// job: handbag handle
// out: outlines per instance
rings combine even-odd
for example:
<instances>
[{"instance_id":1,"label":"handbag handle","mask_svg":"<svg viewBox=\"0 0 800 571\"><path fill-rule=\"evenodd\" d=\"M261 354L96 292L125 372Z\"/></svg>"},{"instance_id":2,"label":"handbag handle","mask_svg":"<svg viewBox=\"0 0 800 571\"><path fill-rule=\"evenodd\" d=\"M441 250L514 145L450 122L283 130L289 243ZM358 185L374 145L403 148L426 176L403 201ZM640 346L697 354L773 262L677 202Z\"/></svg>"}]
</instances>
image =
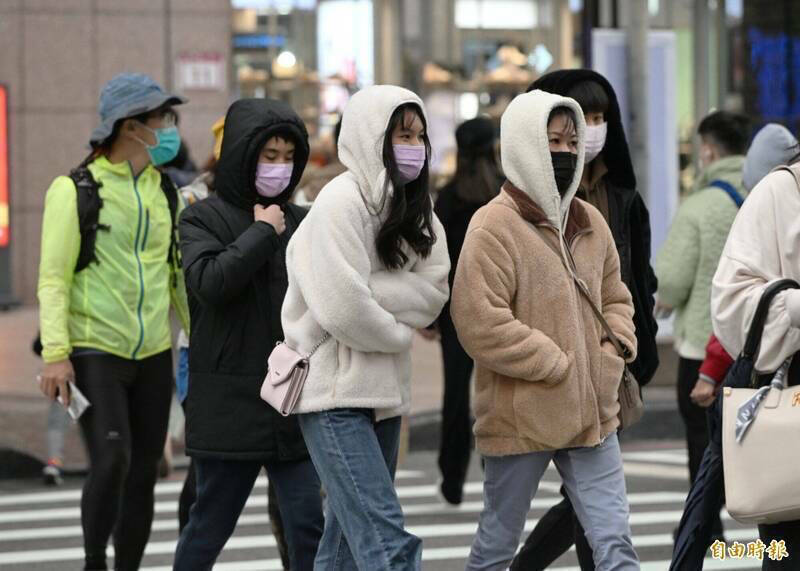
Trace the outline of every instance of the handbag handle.
<instances>
[{"instance_id":1,"label":"handbag handle","mask_svg":"<svg viewBox=\"0 0 800 571\"><path fill-rule=\"evenodd\" d=\"M747 338L741 356L753 360L755 360L760 348L760 344L771 303L778 293L790 289L800 289L800 284L794 280L790 279L782 279L774 282L765 288L760 299L748 333Z\"/></svg>"}]
</instances>

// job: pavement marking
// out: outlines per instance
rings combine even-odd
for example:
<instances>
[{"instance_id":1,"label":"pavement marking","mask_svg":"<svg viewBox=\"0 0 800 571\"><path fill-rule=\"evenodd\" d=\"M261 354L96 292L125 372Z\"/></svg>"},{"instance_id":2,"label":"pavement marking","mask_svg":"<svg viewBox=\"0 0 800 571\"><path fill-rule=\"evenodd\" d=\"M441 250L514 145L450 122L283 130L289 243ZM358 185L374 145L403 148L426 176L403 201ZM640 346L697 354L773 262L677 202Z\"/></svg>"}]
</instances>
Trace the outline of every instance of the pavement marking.
<instances>
[{"instance_id":1,"label":"pavement marking","mask_svg":"<svg viewBox=\"0 0 800 571\"><path fill-rule=\"evenodd\" d=\"M69 548L41 549L0 553L0 564L40 563L45 562L82 560L85 554L82 547ZM478 527L477 521L468 523L417 525L406 526L407 530L423 539L451 537L474 537ZM245 549L275 547L275 538L267 532L256 535L234 536L226 543L223 553ZM678 523L682 514L682 510L669 510L667 511L649 511L631 514L630 521L631 526L670 523ZM633 535L634 545L638 547L669 546L673 541L671 533L650 535ZM149 542L144 555L166 555L175 553L177 540ZM757 535L757 530L752 529L726 531L726 539L744 539L753 540ZM532 531L539 519L527 519L524 531ZM732 521L728 514L722 514L723 520ZM114 551L109 545L109 555Z\"/></svg>"},{"instance_id":2,"label":"pavement marking","mask_svg":"<svg viewBox=\"0 0 800 571\"><path fill-rule=\"evenodd\" d=\"M75 501L80 501L82 491L80 487L76 489L16 494L12 493L0 494L0 506L9 506L29 504ZM182 490L184 481L170 481L168 482L157 482L155 489L155 495L179 494ZM425 473L421 471L407 470L398 470L396 480L425 478ZM266 488L267 482L267 476L259 476L253 488Z\"/></svg>"},{"instance_id":3,"label":"pavement marking","mask_svg":"<svg viewBox=\"0 0 800 571\"><path fill-rule=\"evenodd\" d=\"M688 465L688 456L685 451L638 451L636 452L622 452L623 460L658 462L679 465Z\"/></svg>"},{"instance_id":4,"label":"pavement marking","mask_svg":"<svg viewBox=\"0 0 800 571\"><path fill-rule=\"evenodd\" d=\"M653 463L624 462L624 472L626 476L635 476L674 480L689 481L689 471L687 466L682 467Z\"/></svg>"},{"instance_id":5,"label":"pavement marking","mask_svg":"<svg viewBox=\"0 0 800 571\"><path fill-rule=\"evenodd\" d=\"M279 559L263 559L250 561L241 561L226 563L217 563L214 567L214 571L231 571L270 570L281 569ZM470 552L470 546L454 546L450 547L423 549L422 561L466 560ZM721 569L760 569L760 565L754 565L754 560L734 560L716 561L706 557L703 568L712 570ZM634 535L634 544L636 548L647 547L661 547L671 545L673 540L671 534ZM663 571L669 567L670 560L644 561L639 568L643 571ZM726 538L733 540L752 540L757 530L734 530L726 532ZM171 571L171 566L157 566L155 567L144 567L139 571ZM556 565L551 568L563 571L580 571L580 567ZM535 520L528 520L525 527L526 531L530 531L535 525Z\"/></svg>"},{"instance_id":6,"label":"pavement marking","mask_svg":"<svg viewBox=\"0 0 800 571\"><path fill-rule=\"evenodd\" d=\"M11 506L41 504L60 502L79 502L81 497L81 489L13 494L0 494L0 506ZM654 463L630 462L626 461L623 466L626 474L637 476L656 477L670 479L688 479L688 468L684 470ZM632 452L623 454L623 458L660 461L670 464L686 464L685 459L681 461L674 455L658 452ZM155 490L156 496L161 496L180 493L183 487L183 481L157 483ZM400 480L421 478L425 476L424 472L411 470L399 470L395 479ZM267 476L260 476L256 481L254 489L265 489L267 484ZM554 472L552 462L547 471ZM412 495L399 497L416 497ZM546 487L540 484L541 489Z\"/></svg>"},{"instance_id":7,"label":"pavement marking","mask_svg":"<svg viewBox=\"0 0 800 571\"><path fill-rule=\"evenodd\" d=\"M36 539L78 537L82 537L82 529L80 525L71 526L44 527L29 529L0 530L0 542L7 541L20 541ZM484 505L482 501L463 502L460 506L446 506L441 503L411 504L402 507L405 516L467 514L480 513ZM628 494L628 499L631 506L682 503L685 499L685 494L680 492L649 492ZM267 514L252 514L244 513L240 516L237 527L244 526L270 524ZM153 532L177 531L178 525L176 518L154 520L152 528ZM532 501L531 509L548 509L560 501L559 497L537 498Z\"/></svg>"},{"instance_id":8,"label":"pavement marking","mask_svg":"<svg viewBox=\"0 0 800 571\"><path fill-rule=\"evenodd\" d=\"M30 522L80 518L80 506L52 508L25 510L16 510L0 513L0 524ZM430 485L410 486L396 486L398 498L404 499L434 497L437 493L437 487L434 483ZM177 514L178 500L162 500L154 503L155 514L170 513ZM244 507L266 507L267 503L265 495L251 495ZM465 495L482 494L483 482L470 482L465 485L464 491ZM540 490L558 492L559 484L549 482L542 482Z\"/></svg>"}]
</instances>

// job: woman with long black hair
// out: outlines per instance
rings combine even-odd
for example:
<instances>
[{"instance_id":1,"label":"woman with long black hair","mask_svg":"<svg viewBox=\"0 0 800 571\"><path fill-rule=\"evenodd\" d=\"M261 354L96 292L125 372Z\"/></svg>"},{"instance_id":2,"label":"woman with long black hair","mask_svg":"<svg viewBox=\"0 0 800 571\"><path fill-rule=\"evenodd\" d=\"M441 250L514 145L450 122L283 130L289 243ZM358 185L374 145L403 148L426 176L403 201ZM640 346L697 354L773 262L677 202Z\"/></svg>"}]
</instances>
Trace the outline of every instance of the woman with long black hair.
<instances>
[{"instance_id":1,"label":"woman with long black hair","mask_svg":"<svg viewBox=\"0 0 800 571\"><path fill-rule=\"evenodd\" d=\"M410 350L413 330L429 326L439 314L448 296L449 261L443 230L433 211L428 189L429 147L423 103L413 92L394 86L373 86L354 95L344 111L338 154L348 170L323 188L306 219L293 236L286 253L289 285L281 317L287 344L302 354L321 344L311 358L309 374L297 408L300 425L313 462L328 495L325 528L314 567L321 569L420 569L421 540L404 530L403 514L393 485L400 431L400 416L410 408Z\"/></svg>"},{"instance_id":2,"label":"woman with long black hair","mask_svg":"<svg viewBox=\"0 0 800 571\"><path fill-rule=\"evenodd\" d=\"M139 74L121 74L106 84L101 92L99 110L101 122L91 136L92 154L70 175L56 178L47 192L44 212L38 292L44 369L41 375L42 389L48 397L70 401L68 382L72 380L92 405L79 420L89 454L90 466L81 501L86 570L106 569L106 547L113 530L115 554L115 570L137 570L152 526L157 468L165 444L173 382L169 309L174 306L188 331L189 315L174 229L178 206L177 192L156 167L174 159L181 144L172 107L186 100L166 92L149 77ZM95 224L86 224L95 215Z\"/></svg>"},{"instance_id":3,"label":"woman with long black hair","mask_svg":"<svg viewBox=\"0 0 800 571\"><path fill-rule=\"evenodd\" d=\"M480 117L461 123L455 134L458 146L456 171L451 181L440 190L435 205L435 212L444 227L451 261L449 283L452 288L457 263L470 220L477 210L498 195L502 182L501 171L497 158L495 125L489 118ZM440 492L445 501L452 505L460 505L471 455L472 439L472 427L470 403L470 380L474 363L459 342L450 314L450 305L448 301L437 321L441 342L445 380L439 457L438 462L442 477Z\"/></svg>"}]
</instances>

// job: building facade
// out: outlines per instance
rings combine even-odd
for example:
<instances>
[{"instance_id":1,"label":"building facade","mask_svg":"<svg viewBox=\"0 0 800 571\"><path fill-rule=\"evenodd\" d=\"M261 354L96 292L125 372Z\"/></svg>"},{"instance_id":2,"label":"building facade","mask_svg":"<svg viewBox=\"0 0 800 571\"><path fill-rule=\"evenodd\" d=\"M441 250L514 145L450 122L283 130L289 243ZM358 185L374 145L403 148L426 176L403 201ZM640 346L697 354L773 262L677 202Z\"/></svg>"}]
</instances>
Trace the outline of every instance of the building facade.
<instances>
[{"instance_id":1,"label":"building facade","mask_svg":"<svg viewBox=\"0 0 800 571\"><path fill-rule=\"evenodd\" d=\"M97 121L97 104L101 86L119 72L146 72L162 85L185 95L191 101L180 109L182 134L196 162L204 162L212 150L211 124L224 113L230 99L230 50L231 11L230 0L0 0L0 82L8 92L9 205L9 245L0 249L0 304L11 298L22 303L35 303L43 204L46 191L53 178L66 173L88 154L88 138Z\"/></svg>"}]
</instances>

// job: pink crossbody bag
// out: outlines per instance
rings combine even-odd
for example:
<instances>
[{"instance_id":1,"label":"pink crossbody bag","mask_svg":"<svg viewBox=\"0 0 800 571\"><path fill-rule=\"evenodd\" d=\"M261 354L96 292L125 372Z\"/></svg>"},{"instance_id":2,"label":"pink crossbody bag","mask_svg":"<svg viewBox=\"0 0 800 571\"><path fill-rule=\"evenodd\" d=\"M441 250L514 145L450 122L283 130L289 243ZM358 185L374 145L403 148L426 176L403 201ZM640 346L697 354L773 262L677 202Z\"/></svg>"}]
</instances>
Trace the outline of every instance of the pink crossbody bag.
<instances>
[{"instance_id":1,"label":"pink crossbody bag","mask_svg":"<svg viewBox=\"0 0 800 571\"><path fill-rule=\"evenodd\" d=\"M309 372L309 359L330 336L327 332L318 344L307 354L303 356L283 342L279 342L272 351L268 359L268 371L260 392L260 397L282 415L287 416L291 414L296 406L302 392L304 384Z\"/></svg>"}]
</instances>

